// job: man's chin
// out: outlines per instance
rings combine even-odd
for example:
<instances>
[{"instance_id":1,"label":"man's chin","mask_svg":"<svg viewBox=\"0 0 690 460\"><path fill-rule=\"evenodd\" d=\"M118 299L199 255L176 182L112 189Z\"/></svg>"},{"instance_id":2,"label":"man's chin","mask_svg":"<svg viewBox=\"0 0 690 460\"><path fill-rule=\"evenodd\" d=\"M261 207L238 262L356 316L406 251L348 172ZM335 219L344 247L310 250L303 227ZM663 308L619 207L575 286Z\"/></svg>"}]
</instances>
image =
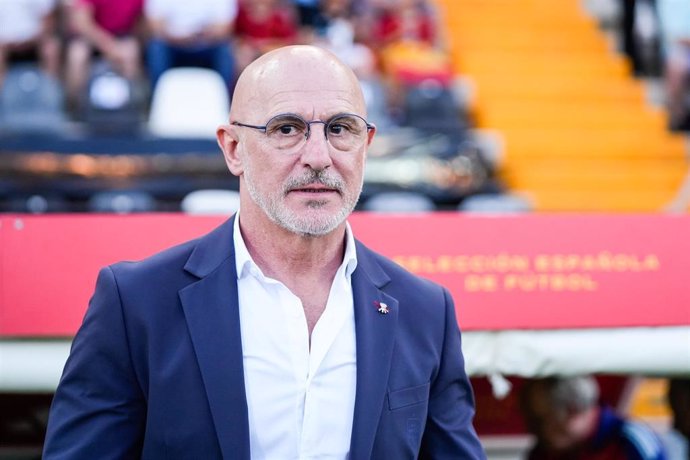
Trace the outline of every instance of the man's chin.
<instances>
[{"instance_id":1,"label":"man's chin","mask_svg":"<svg viewBox=\"0 0 690 460\"><path fill-rule=\"evenodd\" d=\"M322 209L316 210L312 208L307 212L292 214L288 219L281 219L284 228L292 232L300 235L313 237L324 236L334 231L343 223L347 216L343 216L337 212L327 212Z\"/></svg>"}]
</instances>

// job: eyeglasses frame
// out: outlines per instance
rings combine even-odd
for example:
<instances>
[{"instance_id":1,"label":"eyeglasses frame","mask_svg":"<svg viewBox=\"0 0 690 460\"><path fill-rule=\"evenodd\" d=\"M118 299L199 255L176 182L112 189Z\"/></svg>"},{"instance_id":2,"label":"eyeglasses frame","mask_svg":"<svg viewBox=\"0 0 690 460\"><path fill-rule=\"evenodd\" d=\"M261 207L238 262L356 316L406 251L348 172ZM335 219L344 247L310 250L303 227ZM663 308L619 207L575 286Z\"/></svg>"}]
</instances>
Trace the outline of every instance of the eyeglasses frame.
<instances>
[{"instance_id":1,"label":"eyeglasses frame","mask_svg":"<svg viewBox=\"0 0 690 460\"><path fill-rule=\"evenodd\" d=\"M328 132L327 127L332 121L340 117L347 116L353 116L362 120L366 124L367 133L373 129L375 129L375 125L371 124L363 117L353 113L340 113L333 116L329 119L325 121L323 120L314 120L308 121L298 114L292 113L281 113L270 118L265 125L258 125L248 124L237 121L233 121L229 124L237 126L250 128L262 131L265 135L267 132L267 128L271 121L279 117L289 116L293 116L302 120L306 123L307 127L305 135L305 143L309 139L311 132L311 125L315 123L319 123L324 125L324 138L328 143Z\"/></svg>"}]
</instances>

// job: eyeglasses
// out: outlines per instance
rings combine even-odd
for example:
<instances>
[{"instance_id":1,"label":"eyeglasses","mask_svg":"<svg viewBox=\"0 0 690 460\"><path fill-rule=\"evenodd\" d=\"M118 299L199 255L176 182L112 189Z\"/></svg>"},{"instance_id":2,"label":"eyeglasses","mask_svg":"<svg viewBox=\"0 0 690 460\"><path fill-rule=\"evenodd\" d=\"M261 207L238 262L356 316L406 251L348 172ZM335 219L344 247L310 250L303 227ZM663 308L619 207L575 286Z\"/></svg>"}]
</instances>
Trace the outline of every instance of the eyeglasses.
<instances>
[{"instance_id":1,"label":"eyeglasses","mask_svg":"<svg viewBox=\"0 0 690 460\"><path fill-rule=\"evenodd\" d=\"M346 113L337 115L325 121L319 120L307 121L297 114L288 113L274 116L263 126L247 124L235 121L230 124L259 130L265 133L270 144L276 149L290 151L302 146L310 137L312 124L319 123L324 125L324 136L328 143L337 150L345 152L352 151L362 146L366 142L368 130L376 128L359 115Z\"/></svg>"}]
</instances>

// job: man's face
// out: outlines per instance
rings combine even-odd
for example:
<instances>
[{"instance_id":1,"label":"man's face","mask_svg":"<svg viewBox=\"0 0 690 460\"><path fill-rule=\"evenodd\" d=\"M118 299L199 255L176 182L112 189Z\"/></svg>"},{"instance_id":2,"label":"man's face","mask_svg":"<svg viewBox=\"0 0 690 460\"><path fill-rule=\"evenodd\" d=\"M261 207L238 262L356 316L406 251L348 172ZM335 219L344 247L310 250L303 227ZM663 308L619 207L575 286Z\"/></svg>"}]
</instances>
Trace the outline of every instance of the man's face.
<instances>
[{"instance_id":1,"label":"man's face","mask_svg":"<svg viewBox=\"0 0 690 460\"><path fill-rule=\"evenodd\" d=\"M309 140L288 151L277 148L263 132L249 128L239 128L240 141L238 147L243 165L242 181L254 206L258 207L275 223L289 231L303 235L317 236L329 233L342 224L355 207L362 188L366 149L373 133L365 134L366 138L352 150L344 151L334 148L324 137L325 126L320 123L313 123ZM251 110L246 111L245 119L236 121L262 126L275 115L290 113L298 115L307 121L316 120L326 121L339 114L352 113L364 116L364 105L359 92L351 80L329 66L306 69L298 66L285 66L280 71L259 80L257 93L252 99Z\"/></svg>"}]
</instances>

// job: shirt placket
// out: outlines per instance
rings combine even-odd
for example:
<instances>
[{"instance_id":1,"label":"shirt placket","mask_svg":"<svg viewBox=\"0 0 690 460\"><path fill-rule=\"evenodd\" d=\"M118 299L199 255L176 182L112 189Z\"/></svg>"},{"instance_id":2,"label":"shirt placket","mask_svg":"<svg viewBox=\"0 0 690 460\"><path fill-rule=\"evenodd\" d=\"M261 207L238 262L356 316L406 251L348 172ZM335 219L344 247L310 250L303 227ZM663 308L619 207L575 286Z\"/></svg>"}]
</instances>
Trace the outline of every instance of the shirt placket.
<instances>
[{"instance_id":1,"label":"shirt placket","mask_svg":"<svg viewBox=\"0 0 690 460\"><path fill-rule=\"evenodd\" d=\"M314 379L322 363L327 359L329 351L341 330L347 318L347 310L332 299L334 289L342 293L344 286L337 284L349 282L343 274L344 267L341 267L334 279L325 310L315 327L311 337L311 351L308 355L308 370L306 382L304 405L304 413L302 427L302 435L300 439L300 458L308 458L317 442L312 436L319 431L314 425L313 418L319 415L317 388L312 387L316 384Z\"/></svg>"},{"instance_id":2,"label":"shirt placket","mask_svg":"<svg viewBox=\"0 0 690 460\"><path fill-rule=\"evenodd\" d=\"M305 410L305 400L308 389L309 367L309 334L306 319L301 301L288 288L281 284L276 284L279 291L279 296L287 321L286 327L288 334L293 366L294 377L297 391L294 403L296 418L295 423L298 428L298 434L297 439L301 440L304 424ZM299 446L295 446L299 453L301 449L301 441Z\"/></svg>"}]
</instances>

